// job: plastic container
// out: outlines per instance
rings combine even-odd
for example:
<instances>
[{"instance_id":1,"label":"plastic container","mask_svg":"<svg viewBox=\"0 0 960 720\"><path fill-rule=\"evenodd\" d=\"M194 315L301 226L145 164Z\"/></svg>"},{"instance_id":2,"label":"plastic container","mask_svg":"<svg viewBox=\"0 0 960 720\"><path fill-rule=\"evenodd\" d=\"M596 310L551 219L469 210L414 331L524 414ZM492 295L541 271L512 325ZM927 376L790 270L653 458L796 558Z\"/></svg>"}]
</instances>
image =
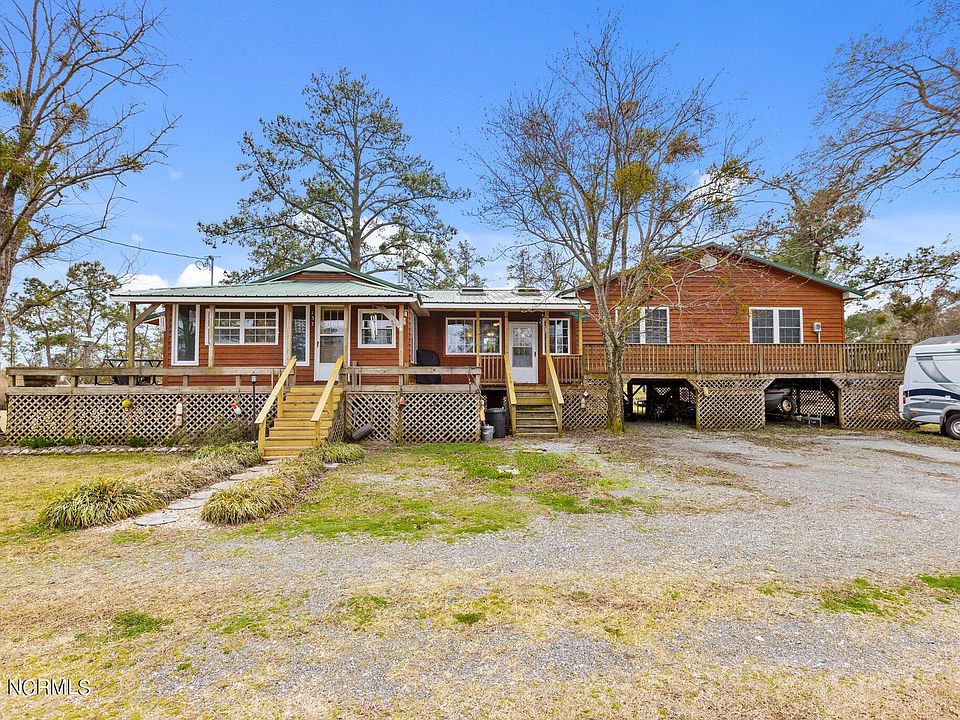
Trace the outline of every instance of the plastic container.
<instances>
[{"instance_id":1,"label":"plastic container","mask_svg":"<svg viewBox=\"0 0 960 720\"><path fill-rule=\"evenodd\" d=\"M498 438L504 438L506 435L506 408L487 408L486 415L487 422L491 424L494 429L494 433L493 437Z\"/></svg>"},{"instance_id":2,"label":"plastic container","mask_svg":"<svg viewBox=\"0 0 960 720\"><path fill-rule=\"evenodd\" d=\"M481 440L485 442L492 440L494 436L495 430L494 426L486 424L481 426Z\"/></svg>"}]
</instances>

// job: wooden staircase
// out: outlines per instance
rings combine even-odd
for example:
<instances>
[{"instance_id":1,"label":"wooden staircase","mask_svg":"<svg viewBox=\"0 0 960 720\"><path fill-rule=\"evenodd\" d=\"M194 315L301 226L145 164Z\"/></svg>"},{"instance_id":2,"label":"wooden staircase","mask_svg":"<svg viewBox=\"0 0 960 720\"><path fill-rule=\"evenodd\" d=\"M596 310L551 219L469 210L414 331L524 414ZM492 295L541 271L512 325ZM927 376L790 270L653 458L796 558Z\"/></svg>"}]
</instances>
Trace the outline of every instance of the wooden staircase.
<instances>
[{"instance_id":1,"label":"wooden staircase","mask_svg":"<svg viewBox=\"0 0 960 720\"><path fill-rule=\"evenodd\" d=\"M267 432L263 454L266 459L294 455L327 439L332 428L335 415L342 399L343 390L338 384L331 389L331 396L316 425L311 419L324 392L324 385L295 385L285 392L282 402L278 403L278 415L273 425Z\"/></svg>"},{"instance_id":2,"label":"wooden staircase","mask_svg":"<svg viewBox=\"0 0 960 720\"><path fill-rule=\"evenodd\" d=\"M556 413L549 389L546 385L515 385L516 404L513 422L515 437L555 437L559 435Z\"/></svg>"}]
</instances>

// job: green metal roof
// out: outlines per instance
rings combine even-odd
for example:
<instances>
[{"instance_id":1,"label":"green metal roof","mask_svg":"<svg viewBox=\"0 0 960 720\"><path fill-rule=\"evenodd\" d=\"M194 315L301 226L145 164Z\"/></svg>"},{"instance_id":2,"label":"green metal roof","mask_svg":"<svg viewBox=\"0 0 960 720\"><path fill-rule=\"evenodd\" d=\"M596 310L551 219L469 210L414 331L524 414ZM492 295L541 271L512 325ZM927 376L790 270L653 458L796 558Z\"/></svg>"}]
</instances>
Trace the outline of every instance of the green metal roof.
<instances>
[{"instance_id":1,"label":"green metal roof","mask_svg":"<svg viewBox=\"0 0 960 720\"><path fill-rule=\"evenodd\" d=\"M396 299L416 300L419 296L413 291L358 281L279 281L207 286L167 288L153 290L131 291L114 293L113 298L143 302L182 299L267 300L274 299L283 300L295 298Z\"/></svg>"},{"instance_id":2,"label":"green metal roof","mask_svg":"<svg viewBox=\"0 0 960 720\"><path fill-rule=\"evenodd\" d=\"M344 264L330 258L323 257L314 259L300 265L266 276L255 281L255 283L272 282L302 271L308 271L319 266L330 266L337 270L385 287L412 292L409 288L389 282L373 275L356 270Z\"/></svg>"}]
</instances>

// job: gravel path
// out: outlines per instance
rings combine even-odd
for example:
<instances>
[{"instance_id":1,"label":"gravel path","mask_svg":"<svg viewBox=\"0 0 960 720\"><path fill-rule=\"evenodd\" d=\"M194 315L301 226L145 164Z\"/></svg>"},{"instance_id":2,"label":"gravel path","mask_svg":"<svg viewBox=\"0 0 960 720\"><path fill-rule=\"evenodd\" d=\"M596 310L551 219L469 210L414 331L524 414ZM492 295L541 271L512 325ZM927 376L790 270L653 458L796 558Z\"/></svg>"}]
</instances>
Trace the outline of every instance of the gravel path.
<instances>
[{"instance_id":1,"label":"gravel path","mask_svg":"<svg viewBox=\"0 0 960 720\"><path fill-rule=\"evenodd\" d=\"M153 538L175 538L178 543L89 555L81 561L54 558L11 578L7 599L14 605L36 595L37 584L56 597L104 592L103 614L115 609L105 589L122 586L146 604L163 597L205 597L207 629L176 637L176 656L149 665L141 701L157 695L177 697L208 709L225 687L254 688L266 706L292 695L363 705L473 692L478 684L506 697L530 683L629 683L644 673L699 672L757 667L782 671L909 676L917 672L952 672L960 661L960 604L916 600L917 612L893 619L820 611L818 592L862 576L883 588L914 582L919 573L960 573L960 450L921 446L887 436L792 431L786 435L737 433L699 434L681 427L637 427L614 447L603 435L590 435L522 446L575 454L583 461L631 477L630 494L659 502L660 513L546 515L522 530L470 536L456 541L381 542L361 536L325 541L305 535L279 541L187 527L155 529ZM449 621L450 610L498 593L506 598L501 623L465 627ZM339 619L354 597L382 596L391 602L366 630ZM260 617L263 633L210 631L226 606L232 614ZM625 616L649 618L638 641L621 638L610 624ZM757 591L766 585L786 588L769 597ZM688 476L674 471L679 462L692 466ZM727 471L717 476L695 471L697 467ZM182 671L178 658L189 658L190 671Z\"/></svg>"}]
</instances>

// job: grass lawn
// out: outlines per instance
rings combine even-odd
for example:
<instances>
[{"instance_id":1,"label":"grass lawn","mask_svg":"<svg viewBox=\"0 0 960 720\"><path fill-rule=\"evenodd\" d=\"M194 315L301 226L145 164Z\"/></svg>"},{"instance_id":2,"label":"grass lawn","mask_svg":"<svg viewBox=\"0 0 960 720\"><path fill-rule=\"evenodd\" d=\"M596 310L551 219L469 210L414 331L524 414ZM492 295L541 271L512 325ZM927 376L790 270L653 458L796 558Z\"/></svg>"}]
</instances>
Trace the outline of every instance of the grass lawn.
<instances>
[{"instance_id":1,"label":"grass lawn","mask_svg":"<svg viewBox=\"0 0 960 720\"><path fill-rule=\"evenodd\" d=\"M132 476L181 458L150 455L44 456L0 459L0 678L83 678L92 692L68 697L0 695L0 717L45 718L233 719L520 718L815 719L922 720L960 715L960 570L955 518L960 508L960 485L891 439L898 456L843 449L862 435L808 431L706 434L669 426L632 429L623 437L570 436L554 442L369 447L366 461L328 472L307 489L296 510L236 528L194 525L40 533L29 531L41 507L60 491L96 475Z\"/></svg>"},{"instance_id":2,"label":"grass lawn","mask_svg":"<svg viewBox=\"0 0 960 720\"><path fill-rule=\"evenodd\" d=\"M0 539L12 531L24 529L35 521L40 510L63 491L97 476L133 477L155 468L174 464L183 459L179 456L170 454L130 453L110 453L93 455L41 455L0 457Z\"/></svg>"}]
</instances>

